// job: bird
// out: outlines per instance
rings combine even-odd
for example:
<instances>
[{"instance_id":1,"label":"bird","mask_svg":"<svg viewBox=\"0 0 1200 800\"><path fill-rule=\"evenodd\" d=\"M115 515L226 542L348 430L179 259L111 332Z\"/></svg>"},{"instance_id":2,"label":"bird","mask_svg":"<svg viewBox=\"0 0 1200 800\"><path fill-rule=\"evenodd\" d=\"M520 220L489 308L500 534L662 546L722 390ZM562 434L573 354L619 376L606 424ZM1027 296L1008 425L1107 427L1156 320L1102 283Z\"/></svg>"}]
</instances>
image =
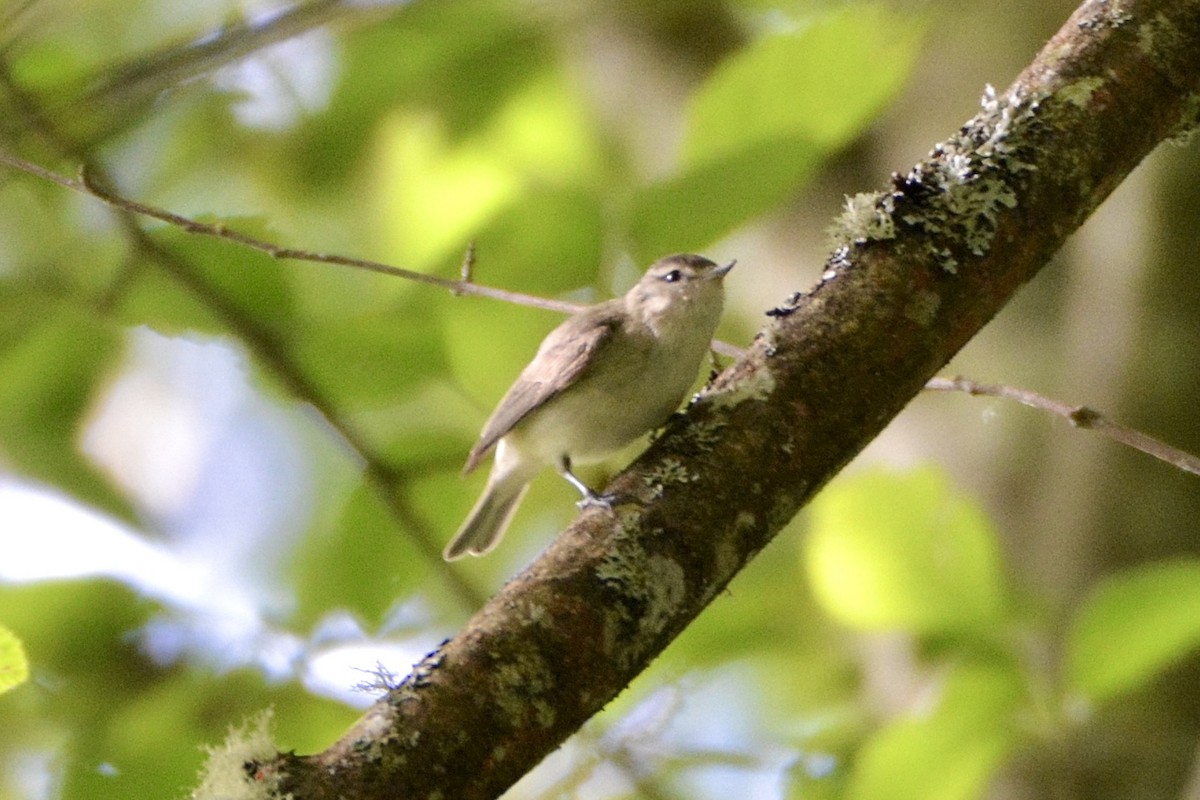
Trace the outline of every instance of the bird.
<instances>
[{"instance_id":1,"label":"bird","mask_svg":"<svg viewBox=\"0 0 1200 800\"><path fill-rule=\"evenodd\" d=\"M552 466L584 496L579 505L606 504L607 499L598 495L572 472L572 464L598 462L664 423L677 408L694 383L722 313L724 300L723 279L736 262L720 265L700 255L681 253L657 259L628 293L577 312L551 331L487 420L465 463L463 475L471 473L494 448L494 461L482 495L442 553L446 561L489 553L501 540L533 478L546 466Z\"/></svg>"}]
</instances>

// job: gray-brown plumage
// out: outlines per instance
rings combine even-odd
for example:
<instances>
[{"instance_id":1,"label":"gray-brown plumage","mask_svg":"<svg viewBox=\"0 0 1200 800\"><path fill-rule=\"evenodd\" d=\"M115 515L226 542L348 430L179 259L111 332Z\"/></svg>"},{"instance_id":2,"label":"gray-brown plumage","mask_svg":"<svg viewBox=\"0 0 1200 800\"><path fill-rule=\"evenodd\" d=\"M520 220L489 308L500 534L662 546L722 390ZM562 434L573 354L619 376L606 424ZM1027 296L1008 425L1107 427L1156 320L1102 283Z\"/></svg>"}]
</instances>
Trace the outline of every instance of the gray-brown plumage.
<instances>
[{"instance_id":1,"label":"gray-brown plumage","mask_svg":"<svg viewBox=\"0 0 1200 800\"><path fill-rule=\"evenodd\" d=\"M472 471L493 447L497 453L484 493L443 554L447 560L486 553L498 543L533 477L546 465L553 465L588 498L592 492L570 472L571 464L598 461L663 423L678 406L694 381L720 317L723 304L722 278L734 264L720 266L698 255L678 254L658 260L628 293L575 314L551 332L490 417L469 456L463 473Z\"/></svg>"}]
</instances>

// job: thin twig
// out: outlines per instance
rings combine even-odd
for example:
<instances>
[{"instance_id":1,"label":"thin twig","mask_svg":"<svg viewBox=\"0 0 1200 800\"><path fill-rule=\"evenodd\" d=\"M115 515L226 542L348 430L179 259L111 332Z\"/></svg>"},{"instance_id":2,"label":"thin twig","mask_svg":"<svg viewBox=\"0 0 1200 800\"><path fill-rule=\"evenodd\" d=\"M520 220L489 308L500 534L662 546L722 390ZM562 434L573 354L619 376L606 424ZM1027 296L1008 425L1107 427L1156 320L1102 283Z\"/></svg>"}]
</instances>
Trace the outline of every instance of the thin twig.
<instances>
[{"instance_id":1,"label":"thin twig","mask_svg":"<svg viewBox=\"0 0 1200 800\"><path fill-rule=\"evenodd\" d=\"M468 281L448 279L374 261L283 246L233 229L220 222L210 223L197 220L122 196L104 185L91 170L83 169L80 179L73 179L1 150L0 162L14 168L80 193L92 196L115 208L164 222L189 233L217 238L262 252L278 260L292 260L331 264L394 276L447 289L456 294L481 296L521 305L563 313L573 313L587 307L581 304L486 286Z\"/></svg>"},{"instance_id":2,"label":"thin twig","mask_svg":"<svg viewBox=\"0 0 1200 800\"><path fill-rule=\"evenodd\" d=\"M115 106L137 97L142 103L168 89L211 72L270 46L313 30L354 9L355 4L339 0L314 0L262 15L257 20L243 19L224 26L221 30L208 32L185 43L172 45L157 53L143 54L122 64L106 68L90 89L87 99L97 105Z\"/></svg>"},{"instance_id":3,"label":"thin twig","mask_svg":"<svg viewBox=\"0 0 1200 800\"><path fill-rule=\"evenodd\" d=\"M277 260L292 260L337 265L388 275L447 289L455 295L475 295L519 305L568 314L584 310L588 305L487 286L474 282L475 244L470 242L460 269L461 279L454 280L418 272L375 261L284 246L232 229L220 222L208 223L191 218L120 195L107 186L85 167L79 179L69 178L30 161L0 150L0 163L86 195L90 195L115 208L162 221L189 233L223 239L264 253ZM744 353L744 349L720 340L713 340L712 349L725 356L736 358Z\"/></svg>"},{"instance_id":4,"label":"thin twig","mask_svg":"<svg viewBox=\"0 0 1200 800\"><path fill-rule=\"evenodd\" d=\"M980 383L959 376L953 378L935 377L926 382L925 389L935 391L960 391L972 395L982 395L1011 399L1030 407L1050 412L1065 419L1075 427L1093 430L1108 438L1131 447L1192 474L1200 475L1200 458L1171 446L1155 438L1115 422L1097 411L1086 406L1070 405L1024 389L1005 385Z\"/></svg>"}]
</instances>

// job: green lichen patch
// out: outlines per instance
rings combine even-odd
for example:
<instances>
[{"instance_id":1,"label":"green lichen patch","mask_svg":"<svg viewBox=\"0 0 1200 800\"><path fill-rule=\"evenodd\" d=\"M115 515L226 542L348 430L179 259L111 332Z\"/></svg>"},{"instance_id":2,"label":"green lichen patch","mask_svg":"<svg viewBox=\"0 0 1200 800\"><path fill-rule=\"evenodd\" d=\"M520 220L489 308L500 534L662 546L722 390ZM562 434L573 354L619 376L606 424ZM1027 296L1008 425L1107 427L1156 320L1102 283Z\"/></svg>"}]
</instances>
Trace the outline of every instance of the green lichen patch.
<instances>
[{"instance_id":1,"label":"green lichen patch","mask_svg":"<svg viewBox=\"0 0 1200 800\"><path fill-rule=\"evenodd\" d=\"M553 670L542 655L532 648L521 653L513 660L497 664L489 676L492 684L490 693L508 718L513 728L523 727L531 714L533 722L544 728L553 727L556 717L554 706L545 698L555 691L557 683Z\"/></svg>"},{"instance_id":2,"label":"green lichen patch","mask_svg":"<svg viewBox=\"0 0 1200 800\"><path fill-rule=\"evenodd\" d=\"M278 769L269 766L279 751L271 735L272 712L268 710L249 720L240 727L231 729L224 744L208 749L208 758L200 773L200 784L192 793L191 800L291 800L292 794L278 791L284 776Z\"/></svg>"},{"instance_id":3,"label":"green lichen patch","mask_svg":"<svg viewBox=\"0 0 1200 800\"><path fill-rule=\"evenodd\" d=\"M843 211L827 231L831 241L831 249L837 250L839 247L895 238L897 229L894 215L895 209L893 196L882 192L869 192L846 197Z\"/></svg>"},{"instance_id":4,"label":"green lichen patch","mask_svg":"<svg viewBox=\"0 0 1200 800\"><path fill-rule=\"evenodd\" d=\"M904 229L926 234L928 252L946 272L954 274L960 266L957 253L968 252L978 257L986 254L997 229L1000 212L1017 206L1017 188L1023 174L1035 168L1025 158L1024 130L1039 108L1040 98L1022 96L1012 91L1001 97L988 85L981 101L982 110L962 127L957 135L935 146L927 159L914 167L906 176L894 175L892 191L857 195L847 199L846 209L830 232L836 252L847 253L854 248L894 238Z\"/></svg>"},{"instance_id":5,"label":"green lichen patch","mask_svg":"<svg viewBox=\"0 0 1200 800\"><path fill-rule=\"evenodd\" d=\"M775 376L769 368L760 366L741 380L715 387L709 387L697 394L697 401L711 404L715 409L732 409L744 402L752 400L764 400L776 389Z\"/></svg>"},{"instance_id":6,"label":"green lichen patch","mask_svg":"<svg viewBox=\"0 0 1200 800\"><path fill-rule=\"evenodd\" d=\"M656 497L662 495L663 491L667 486L687 483L695 480L697 476L686 467L678 458L664 458L649 471L643 478L644 483L650 488Z\"/></svg>"}]
</instances>

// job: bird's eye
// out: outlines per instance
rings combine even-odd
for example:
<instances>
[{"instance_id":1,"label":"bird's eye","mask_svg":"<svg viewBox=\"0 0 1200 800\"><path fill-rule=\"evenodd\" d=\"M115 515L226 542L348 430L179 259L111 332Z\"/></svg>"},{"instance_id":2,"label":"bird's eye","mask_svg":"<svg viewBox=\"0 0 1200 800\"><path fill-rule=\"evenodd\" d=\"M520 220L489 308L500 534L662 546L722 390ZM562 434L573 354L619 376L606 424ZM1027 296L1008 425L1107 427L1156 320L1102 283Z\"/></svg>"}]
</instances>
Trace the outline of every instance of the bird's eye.
<instances>
[{"instance_id":1,"label":"bird's eye","mask_svg":"<svg viewBox=\"0 0 1200 800\"><path fill-rule=\"evenodd\" d=\"M678 282L682 277L681 271L676 269L677 270L672 270L664 275L662 279L666 282L671 283Z\"/></svg>"}]
</instances>

